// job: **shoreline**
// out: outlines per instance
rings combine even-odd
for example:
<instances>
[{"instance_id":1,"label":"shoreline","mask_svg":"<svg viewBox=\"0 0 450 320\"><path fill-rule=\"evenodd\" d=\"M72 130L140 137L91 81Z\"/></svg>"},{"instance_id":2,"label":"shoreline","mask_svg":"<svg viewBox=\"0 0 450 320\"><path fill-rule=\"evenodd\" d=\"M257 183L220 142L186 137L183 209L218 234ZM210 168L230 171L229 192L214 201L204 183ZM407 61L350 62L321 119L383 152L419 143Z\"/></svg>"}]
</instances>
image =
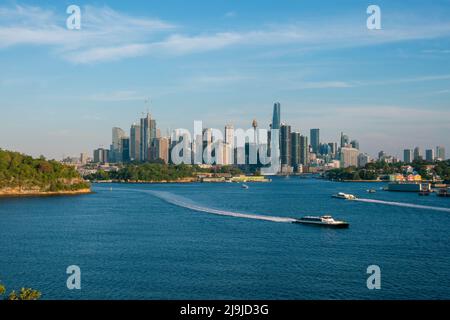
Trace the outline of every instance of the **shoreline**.
<instances>
[{"instance_id":1,"label":"shoreline","mask_svg":"<svg viewBox=\"0 0 450 320\"><path fill-rule=\"evenodd\" d=\"M51 191L43 192L32 190L20 190L22 191L12 190L10 191L0 190L0 198L8 198L31 197L36 197L59 196L73 196L91 194L95 193L90 189L81 189L79 190L55 191Z\"/></svg>"}]
</instances>

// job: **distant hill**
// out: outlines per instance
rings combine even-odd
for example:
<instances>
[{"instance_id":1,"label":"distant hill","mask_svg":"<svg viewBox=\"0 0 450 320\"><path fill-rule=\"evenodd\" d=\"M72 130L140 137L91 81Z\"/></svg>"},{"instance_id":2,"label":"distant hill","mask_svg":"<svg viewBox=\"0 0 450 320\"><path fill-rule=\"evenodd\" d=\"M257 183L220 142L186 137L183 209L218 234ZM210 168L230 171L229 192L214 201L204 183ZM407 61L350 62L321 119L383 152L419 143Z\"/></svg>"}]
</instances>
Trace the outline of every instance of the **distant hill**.
<instances>
[{"instance_id":1,"label":"distant hill","mask_svg":"<svg viewBox=\"0 0 450 320\"><path fill-rule=\"evenodd\" d=\"M11 195L69 194L86 193L90 192L90 184L83 179L73 167L70 167L53 160L49 161L42 157L37 159L32 157L15 152L7 151L0 149L0 196Z\"/></svg>"}]
</instances>

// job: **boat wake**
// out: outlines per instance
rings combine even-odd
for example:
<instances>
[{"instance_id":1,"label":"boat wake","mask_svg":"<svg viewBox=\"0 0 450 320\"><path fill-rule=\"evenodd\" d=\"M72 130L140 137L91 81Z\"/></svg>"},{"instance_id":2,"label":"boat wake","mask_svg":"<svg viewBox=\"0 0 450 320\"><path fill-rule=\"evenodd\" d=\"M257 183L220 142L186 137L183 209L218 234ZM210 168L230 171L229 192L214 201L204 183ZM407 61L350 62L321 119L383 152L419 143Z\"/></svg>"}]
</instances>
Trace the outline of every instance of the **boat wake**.
<instances>
[{"instance_id":1,"label":"boat wake","mask_svg":"<svg viewBox=\"0 0 450 320\"><path fill-rule=\"evenodd\" d=\"M359 199L353 200L356 201L368 203L373 203L387 205L393 206L404 207L420 209L431 210L445 212L450 212L450 208L438 207L424 205L420 205L408 203L404 203L387 201L371 199L363 199L357 198Z\"/></svg>"},{"instance_id":2,"label":"boat wake","mask_svg":"<svg viewBox=\"0 0 450 320\"><path fill-rule=\"evenodd\" d=\"M144 191L167 202L168 203L195 211L213 214L217 215L235 217L241 218L261 220L274 222L285 223L291 223L297 220L292 218L260 215L240 213L222 210L220 210L202 206L193 202L190 200L181 196L175 195L171 193L162 191Z\"/></svg>"}]
</instances>

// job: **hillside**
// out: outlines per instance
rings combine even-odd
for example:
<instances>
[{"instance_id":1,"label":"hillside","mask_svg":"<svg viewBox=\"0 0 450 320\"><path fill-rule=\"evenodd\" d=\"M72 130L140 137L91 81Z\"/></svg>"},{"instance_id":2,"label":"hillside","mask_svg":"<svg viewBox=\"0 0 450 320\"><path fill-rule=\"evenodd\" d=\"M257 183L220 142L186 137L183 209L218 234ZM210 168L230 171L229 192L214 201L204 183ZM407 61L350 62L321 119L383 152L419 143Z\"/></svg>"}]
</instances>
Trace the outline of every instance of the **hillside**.
<instances>
[{"instance_id":1,"label":"hillside","mask_svg":"<svg viewBox=\"0 0 450 320\"><path fill-rule=\"evenodd\" d=\"M54 160L48 161L42 157L37 159L15 152L7 151L0 149L0 195L59 194L85 193L90 192L90 185L82 179L78 173L74 168L66 166Z\"/></svg>"}]
</instances>

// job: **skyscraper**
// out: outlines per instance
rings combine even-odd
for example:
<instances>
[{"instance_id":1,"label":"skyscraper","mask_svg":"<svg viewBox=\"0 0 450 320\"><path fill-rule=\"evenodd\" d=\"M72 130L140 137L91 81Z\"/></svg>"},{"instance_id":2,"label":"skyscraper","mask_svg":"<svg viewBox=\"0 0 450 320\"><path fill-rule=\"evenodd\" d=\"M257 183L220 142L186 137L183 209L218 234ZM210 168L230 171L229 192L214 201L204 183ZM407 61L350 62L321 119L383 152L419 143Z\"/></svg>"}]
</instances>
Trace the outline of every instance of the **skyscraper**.
<instances>
[{"instance_id":1,"label":"skyscraper","mask_svg":"<svg viewBox=\"0 0 450 320\"><path fill-rule=\"evenodd\" d=\"M281 106L279 102L276 102L274 105L273 112L272 129L280 129L281 119Z\"/></svg>"},{"instance_id":2,"label":"skyscraper","mask_svg":"<svg viewBox=\"0 0 450 320\"><path fill-rule=\"evenodd\" d=\"M290 166L291 164L291 126L284 124L282 126L281 124L280 137L281 144L280 145L281 165L284 166L282 165Z\"/></svg>"},{"instance_id":3,"label":"skyscraper","mask_svg":"<svg viewBox=\"0 0 450 320\"><path fill-rule=\"evenodd\" d=\"M362 168L366 166L370 161L370 159L369 155L362 153L361 152L358 156L358 167Z\"/></svg>"},{"instance_id":4,"label":"skyscraper","mask_svg":"<svg viewBox=\"0 0 450 320\"><path fill-rule=\"evenodd\" d=\"M341 148L346 147L349 145L349 139L348 135L345 135L342 131L341 133L340 146Z\"/></svg>"},{"instance_id":5,"label":"skyscraper","mask_svg":"<svg viewBox=\"0 0 450 320\"><path fill-rule=\"evenodd\" d=\"M146 161L151 160L151 147L154 139L156 139L156 121L152 119L150 114L147 113L146 117L140 119L141 123L140 128L141 132L140 137L140 155L141 161Z\"/></svg>"},{"instance_id":6,"label":"skyscraper","mask_svg":"<svg viewBox=\"0 0 450 320\"><path fill-rule=\"evenodd\" d=\"M130 140L128 137L124 137L121 142L122 158L122 162L129 162L130 160Z\"/></svg>"},{"instance_id":7,"label":"skyscraper","mask_svg":"<svg viewBox=\"0 0 450 320\"><path fill-rule=\"evenodd\" d=\"M425 157L426 161L431 162L433 162L435 160L435 156L434 151L433 149L427 149L425 152Z\"/></svg>"},{"instance_id":8,"label":"skyscraper","mask_svg":"<svg viewBox=\"0 0 450 320\"><path fill-rule=\"evenodd\" d=\"M140 144L141 128L138 124L134 124L131 126L130 133L130 157L132 161L139 161L141 160L140 153Z\"/></svg>"},{"instance_id":9,"label":"skyscraper","mask_svg":"<svg viewBox=\"0 0 450 320\"><path fill-rule=\"evenodd\" d=\"M300 161L302 165L307 166L309 163L309 147L308 138L309 137L301 135L303 136L300 136Z\"/></svg>"},{"instance_id":10,"label":"skyscraper","mask_svg":"<svg viewBox=\"0 0 450 320\"><path fill-rule=\"evenodd\" d=\"M292 166L296 171L298 168L301 164L301 151L300 140L301 134L298 132L292 132L291 135L291 157L292 155L291 164Z\"/></svg>"},{"instance_id":11,"label":"skyscraper","mask_svg":"<svg viewBox=\"0 0 450 320\"><path fill-rule=\"evenodd\" d=\"M413 159L413 151L410 149L405 149L404 152L404 162L407 163L411 163Z\"/></svg>"},{"instance_id":12,"label":"skyscraper","mask_svg":"<svg viewBox=\"0 0 450 320\"><path fill-rule=\"evenodd\" d=\"M319 151L320 141L320 129L311 129L310 132L310 138L311 142L312 152L318 154L320 150Z\"/></svg>"},{"instance_id":13,"label":"skyscraper","mask_svg":"<svg viewBox=\"0 0 450 320\"><path fill-rule=\"evenodd\" d=\"M126 134L121 128L115 127L112 130L112 142L110 155L111 159L111 162L122 162L122 139L126 137Z\"/></svg>"},{"instance_id":14,"label":"skyscraper","mask_svg":"<svg viewBox=\"0 0 450 320\"><path fill-rule=\"evenodd\" d=\"M436 149L436 158L441 161L447 160L446 159L445 148L442 146L437 146Z\"/></svg>"},{"instance_id":15,"label":"skyscraper","mask_svg":"<svg viewBox=\"0 0 450 320\"><path fill-rule=\"evenodd\" d=\"M344 147L345 148L341 148L341 167L344 168L351 167L355 166L354 167L358 166L358 162L359 150L358 150L354 148Z\"/></svg>"},{"instance_id":16,"label":"skyscraper","mask_svg":"<svg viewBox=\"0 0 450 320\"><path fill-rule=\"evenodd\" d=\"M94 150L94 154L93 155L95 164L96 163L105 163L109 161L109 156L110 158L109 151L109 150L101 148Z\"/></svg>"},{"instance_id":17,"label":"skyscraper","mask_svg":"<svg viewBox=\"0 0 450 320\"><path fill-rule=\"evenodd\" d=\"M331 142L327 144L330 146L330 152L333 157L335 157L337 153L337 143L335 142Z\"/></svg>"},{"instance_id":18,"label":"skyscraper","mask_svg":"<svg viewBox=\"0 0 450 320\"><path fill-rule=\"evenodd\" d=\"M352 140L350 143L351 147L359 150L360 149L359 142L358 140Z\"/></svg>"},{"instance_id":19,"label":"skyscraper","mask_svg":"<svg viewBox=\"0 0 450 320\"><path fill-rule=\"evenodd\" d=\"M421 160L421 151L419 147L415 147L414 152L414 161L418 161Z\"/></svg>"},{"instance_id":20,"label":"skyscraper","mask_svg":"<svg viewBox=\"0 0 450 320\"><path fill-rule=\"evenodd\" d=\"M155 140L156 149L155 156L155 160L162 160L166 165L169 161L169 147L170 141L168 137L160 137Z\"/></svg>"}]
</instances>

